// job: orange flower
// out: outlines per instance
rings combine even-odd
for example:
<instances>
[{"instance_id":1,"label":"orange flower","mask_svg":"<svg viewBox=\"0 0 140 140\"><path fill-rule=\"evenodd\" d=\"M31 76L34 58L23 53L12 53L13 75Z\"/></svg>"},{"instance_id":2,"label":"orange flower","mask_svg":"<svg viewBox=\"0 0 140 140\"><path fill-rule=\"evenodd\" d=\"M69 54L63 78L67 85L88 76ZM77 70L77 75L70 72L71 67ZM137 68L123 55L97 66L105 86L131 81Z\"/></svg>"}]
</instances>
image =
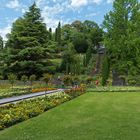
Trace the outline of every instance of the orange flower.
<instances>
[{"instance_id":1,"label":"orange flower","mask_svg":"<svg viewBox=\"0 0 140 140\"><path fill-rule=\"evenodd\" d=\"M43 88L32 89L32 93L39 92L48 91L52 90L56 90L56 88L45 88L47 87Z\"/></svg>"}]
</instances>

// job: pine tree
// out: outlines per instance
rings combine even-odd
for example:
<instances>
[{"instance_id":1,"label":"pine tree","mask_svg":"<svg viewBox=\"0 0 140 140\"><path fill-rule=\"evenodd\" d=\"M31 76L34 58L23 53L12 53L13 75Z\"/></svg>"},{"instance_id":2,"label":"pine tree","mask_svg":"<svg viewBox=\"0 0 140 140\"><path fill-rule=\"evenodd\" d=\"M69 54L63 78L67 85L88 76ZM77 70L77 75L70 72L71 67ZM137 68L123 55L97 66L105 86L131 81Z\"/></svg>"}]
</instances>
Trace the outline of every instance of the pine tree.
<instances>
[{"instance_id":1,"label":"pine tree","mask_svg":"<svg viewBox=\"0 0 140 140\"><path fill-rule=\"evenodd\" d=\"M8 40L6 44L8 47L22 49L22 48L31 47L43 46L46 42L48 38L48 32L46 28L46 26L43 22L42 17L41 19L40 9L36 7L36 6L35 2L29 9L29 11L25 13L25 15L21 18L17 19L15 23L13 23L13 25L11 33L8 37Z\"/></svg>"},{"instance_id":2,"label":"pine tree","mask_svg":"<svg viewBox=\"0 0 140 140\"><path fill-rule=\"evenodd\" d=\"M8 72L16 73L20 79L20 75L25 75L29 76L32 74L36 74L34 75L40 76L44 71L43 66L44 68L47 64L47 61L46 63L41 61L44 57L45 58L47 53L46 52L45 45L48 41L48 35L49 35L45 25L41 17L40 9L38 8L37 7L35 3L29 8L29 11L25 13L25 15L21 18L17 19L13 24L11 32L8 36L8 40L6 44L6 48L8 48L9 55L8 60L6 57L6 62L8 66L6 70L5 69L5 73L10 73Z\"/></svg>"}]
</instances>

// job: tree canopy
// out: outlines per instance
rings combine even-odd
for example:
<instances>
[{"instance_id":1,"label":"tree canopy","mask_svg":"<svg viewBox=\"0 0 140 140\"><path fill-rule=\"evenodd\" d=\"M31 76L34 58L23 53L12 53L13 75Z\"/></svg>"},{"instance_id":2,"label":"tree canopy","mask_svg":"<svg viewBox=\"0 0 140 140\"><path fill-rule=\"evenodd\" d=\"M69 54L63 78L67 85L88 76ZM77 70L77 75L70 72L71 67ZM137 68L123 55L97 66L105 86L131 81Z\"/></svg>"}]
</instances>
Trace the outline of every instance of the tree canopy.
<instances>
[{"instance_id":1,"label":"tree canopy","mask_svg":"<svg viewBox=\"0 0 140 140\"><path fill-rule=\"evenodd\" d=\"M140 69L140 57L139 59L140 53L140 30L139 26L140 20L140 5L138 1L139 0L115 0L113 4L113 10L108 13L105 17L105 19L103 23L104 28L106 31L104 38L104 42L106 46L107 51L107 55L109 56L111 66L113 71L118 71L120 75L136 74Z\"/></svg>"}]
</instances>

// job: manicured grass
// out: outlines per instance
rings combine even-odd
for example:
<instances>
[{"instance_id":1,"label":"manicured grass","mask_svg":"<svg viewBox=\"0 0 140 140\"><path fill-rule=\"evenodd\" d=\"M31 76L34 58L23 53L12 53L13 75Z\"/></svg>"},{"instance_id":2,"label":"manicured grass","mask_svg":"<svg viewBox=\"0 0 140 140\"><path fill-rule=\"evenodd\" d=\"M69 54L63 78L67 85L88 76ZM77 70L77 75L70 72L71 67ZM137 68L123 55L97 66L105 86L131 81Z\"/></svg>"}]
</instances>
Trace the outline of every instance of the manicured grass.
<instances>
[{"instance_id":1,"label":"manicured grass","mask_svg":"<svg viewBox=\"0 0 140 140\"><path fill-rule=\"evenodd\" d=\"M35 118L29 120L25 122L19 124L0 132L0 140L140 140L140 93L114 93L92 93L90 92L62 105L59 106Z\"/></svg>"}]
</instances>

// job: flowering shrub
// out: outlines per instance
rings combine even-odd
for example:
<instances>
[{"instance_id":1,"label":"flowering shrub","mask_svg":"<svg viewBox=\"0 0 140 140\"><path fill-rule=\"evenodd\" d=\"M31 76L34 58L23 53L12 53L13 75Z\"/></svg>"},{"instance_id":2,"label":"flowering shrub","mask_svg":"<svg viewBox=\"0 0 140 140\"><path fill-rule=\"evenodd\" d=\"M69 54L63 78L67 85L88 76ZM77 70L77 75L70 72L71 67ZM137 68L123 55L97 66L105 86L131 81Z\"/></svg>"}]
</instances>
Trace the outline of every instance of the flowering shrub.
<instances>
[{"instance_id":1,"label":"flowering shrub","mask_svg":"<svg viewBox=\"0 0 140 140\"><path fill-rule=\"evenodd\" d=\"M68 86L71 85L72 81L72 77L69 75L65 75L63 79L63 81L64 85Z\"/></svg>"},{"instance_id":2,"label":"flowering shrub","mask_svg":"<svg viewBox=\"0 0 140 140\"><path fill-rule=\"evenodd\" d=\"M39 92L48 91L52 90L56 90L56 88L39 88L35 89L32 89L32 93Z\"/></svg>"},{"instance_id":3,"label":"flowering shrub","mask_svg":"<svg viewBox=\"0 0 140 140\"><path fill-rule=\"evenodd\" d=\"M73 88L71 89L66 90L65 93L67 94L72 98L74 98L78 96L83 94L84 92L85 94L86 89L85 85L81 85L83 86Z\"/></svg>"}]
</instances>

